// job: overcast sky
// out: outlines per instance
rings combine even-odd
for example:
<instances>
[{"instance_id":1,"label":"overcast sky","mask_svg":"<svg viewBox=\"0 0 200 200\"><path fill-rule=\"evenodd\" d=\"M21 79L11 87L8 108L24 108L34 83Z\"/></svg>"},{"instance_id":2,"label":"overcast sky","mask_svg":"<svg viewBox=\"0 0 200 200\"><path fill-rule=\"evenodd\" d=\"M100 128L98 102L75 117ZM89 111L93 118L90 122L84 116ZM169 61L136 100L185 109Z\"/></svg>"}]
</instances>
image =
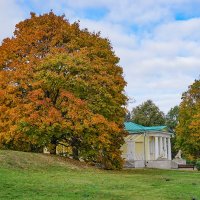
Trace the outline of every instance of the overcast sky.
<instances>
[{"instance_id":1,"label":"overcast sky","mask_svg":"<svg viewBox=\"0 0 200 200\"><path fill-rule=\"evenodd\" d=\"M0 42L6 37L12 36L16 23L29 17L30 12L41 14L48 12L52 9L55 13L60 15L65 14L67 19L71 22L80 20L81 28L87 28L91 31L101 31L102 37L107 37L111 42L116 54L120 59L120 64L124 70L124 77L127 82L126 93L128 97L136 101L130 101L128 106L129 110L147 100L151 98L158 107L163 111L167 113L170 108L180 103L182 94L194 80L198 78L200 73L200 0L98 0L0 0Z\"/></svg>"}]
</instances>

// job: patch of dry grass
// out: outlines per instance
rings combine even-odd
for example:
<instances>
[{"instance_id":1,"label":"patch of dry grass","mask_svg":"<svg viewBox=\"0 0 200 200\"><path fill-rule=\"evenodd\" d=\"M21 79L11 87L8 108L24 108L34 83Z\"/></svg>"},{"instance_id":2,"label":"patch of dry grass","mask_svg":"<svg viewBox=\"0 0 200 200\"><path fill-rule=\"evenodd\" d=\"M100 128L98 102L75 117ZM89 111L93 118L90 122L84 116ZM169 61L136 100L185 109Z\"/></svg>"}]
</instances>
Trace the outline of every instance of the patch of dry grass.
<instances>
[{"instance_id":1,"label":"patch of dry grass","mask_svg":"<svg viewBox=\"0 0 200 200\"><path fill-rule=\"evenodd\" d=\"M0 162L1 166L14 168L17 169L17 168L22 169L41 169L46 168L52 166L59 166L66 167L72 169L78 169L93 168L84 162L77 161L69 158L62 157L55 155L51 155L47 154L37 153L23 152L17 151L1 150L0 153Z\"/></svg>"}]
</instances>

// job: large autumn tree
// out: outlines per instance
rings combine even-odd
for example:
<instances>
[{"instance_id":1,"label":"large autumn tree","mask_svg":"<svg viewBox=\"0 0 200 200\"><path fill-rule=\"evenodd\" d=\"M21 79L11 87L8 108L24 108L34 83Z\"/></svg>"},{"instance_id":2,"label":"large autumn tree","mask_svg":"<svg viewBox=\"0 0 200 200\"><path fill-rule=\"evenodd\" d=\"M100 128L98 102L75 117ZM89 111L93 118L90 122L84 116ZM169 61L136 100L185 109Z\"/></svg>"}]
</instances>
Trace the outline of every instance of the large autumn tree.
<instances>
[{"instance_id":1,"label":"large autumn tree","mask_svg":"<svg viewBox=\"0 0 200 200\"><path fill-rule=\"evenodd\" d=\"M156 106L152 100L148 100L143 103L132 109L131 116L131 120L134 122L144 126L149 126L164 125L165 123L165 117L163 112L161 111L160 110L158 106Z\"/></svg>"},{"instance_id":2,"label":"large autumn tree","mask_svg":"<svg viewBox=\"0 0 200 200\"><path fill-rule=\"evenodd\" d=\"M49 147L51 153L55 153L57 144L64 144L72 149L73 157L77 159L81 158L93 162L101 163L105 168L120 168L122 165L120 147L123 143L123 121L125 113L125 106L127 98L124 94L124 89L126 82L124 81L122 68L118 65L119 59L114 53L108 39L101 38L99 33L91 33L86 29L80 30L78 22L71 24L62 16L56 16L52 11L50 13L38 16L31 12L31 18L17 24L13 37L5 39L0 47L0 131L0 145L8 148L35 151L45 146Z\"/></svg>"},{"instance_id":3,"label":"large autumn tree","mask_svg":"<svg viewBox=\"0 0 200 200\"><path fill-rule=\"evenodd\" d=\"M194 159L196 159L200 157L200 79L199 79L194 82L182 96L182 101L180 105L179 114L179 121L178 125L176 129L176 138L177 136L176 142L177 148L180 148L183 152L187 158Z\"/></svg>"}]
</instances>

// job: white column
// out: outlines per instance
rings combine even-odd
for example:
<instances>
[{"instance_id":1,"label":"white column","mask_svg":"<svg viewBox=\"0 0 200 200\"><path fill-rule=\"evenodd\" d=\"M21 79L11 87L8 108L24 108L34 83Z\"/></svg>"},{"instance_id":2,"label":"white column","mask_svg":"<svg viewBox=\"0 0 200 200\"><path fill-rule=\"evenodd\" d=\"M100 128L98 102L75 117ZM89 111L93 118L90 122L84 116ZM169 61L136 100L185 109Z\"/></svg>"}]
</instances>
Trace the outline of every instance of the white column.
<instances>
[{"instance_id":1,"label":"white column","mask_svg":"<svg viewBox=\"0 0 200 200\"><path fill-rule=\"evenodd\" d=\"M160 137L160 155L163 156L163 137Z\"/></svg>"},{"instance_id":2,"label":"white column","mask_svg":"<svg viewBox=\"0 0 200 200\"><path fill-rule=\"evenodd\" d=\"M168 140L168 160L171 160L171 142L169 137Z\"/></svg>"},{"instance_id":3,"label":"white column","mask_svg":"<svg viewBox=\"0 0 200 200\"><path fill-rule=\"evenodd\" d=\"M135 153L134 148L134 144L132 140L128 140L127 142L128 146L127 147L127 151L128 159L126 160L134 160L134 151Z\"/></svg>"},{"instance_id":4,"label":"white column","mask_svg":"<svg viewBox=\"0 0 200 200\"><path fill-rule=\"evenodd\" d=\"M167 148L166 137L164 137L164 158L167 158Z\"/></svg>"},{"instance_id":5,"label":"white column","mask_svg":"<svg viewBox=\"0 0 200 200\"><path fill-rule=\"evenodd\" d=\"M135 161L135 142L134 140L132 145L133 149L133 158Z\"/></svg>"},{"instance_id":6,"label":"white column","mask_svg":"<svg viewBox=\"0 0 200 200\"><path fill-rule=\"evenodd\" d=\"M155 161L158 157L158 137L156 135L155 140Z\"/></svg>"},{"instance_id":7,"label":"white column","mask_svg":"<svg viewBox=\"0 0 200 200\"><path fill-rule=\"evenodd\" d=\"M147 138L147 160L150 160L150 147L149 136L145 137Z\"/></svg>"}]
</instances>

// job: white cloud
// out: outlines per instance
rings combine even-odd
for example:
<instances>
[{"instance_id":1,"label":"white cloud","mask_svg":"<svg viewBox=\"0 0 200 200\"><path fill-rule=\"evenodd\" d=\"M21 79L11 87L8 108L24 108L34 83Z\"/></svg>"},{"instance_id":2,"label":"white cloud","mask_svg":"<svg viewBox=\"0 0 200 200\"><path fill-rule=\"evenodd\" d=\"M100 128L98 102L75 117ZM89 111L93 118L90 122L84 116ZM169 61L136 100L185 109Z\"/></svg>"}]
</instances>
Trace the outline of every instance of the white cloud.
<instances>
[{"instance_id":1,"label":"white cloud","mask_svg":"<svg viewBox=\"0 0 200 200\"><path fill-rule=\"evenodd\" d=\"M109 39L114 47L126 48L131 49L129 48L134 48L136 45L136 36L133 34L127 34L126 31L123 30L123 26L118 24L114 24L110 22L102 21L94 21L86 19L82 19L80 22L81 28L83 28L87 27L91 32L95 31L96 32L100 31L102 36Z\"/></svg>"},{"instance_id":2,"label":"white cloud","mask_svg":"<svg viewBox=\"0 0 200 200\"><path fill-rule=\"evenodd\" d=\"M200 18L193 18L193 19L178 21L173 21L166 24L163 24L158 27L155 32L156 39L154 36L155 39L160 40L169 41L173 40L174 41L183 39L186 40L191 40L195 41L196 40L200 41L200 36L199 38L200 32L200 25L199 27L200 22Z\"/></svg>"}]
</instances>

